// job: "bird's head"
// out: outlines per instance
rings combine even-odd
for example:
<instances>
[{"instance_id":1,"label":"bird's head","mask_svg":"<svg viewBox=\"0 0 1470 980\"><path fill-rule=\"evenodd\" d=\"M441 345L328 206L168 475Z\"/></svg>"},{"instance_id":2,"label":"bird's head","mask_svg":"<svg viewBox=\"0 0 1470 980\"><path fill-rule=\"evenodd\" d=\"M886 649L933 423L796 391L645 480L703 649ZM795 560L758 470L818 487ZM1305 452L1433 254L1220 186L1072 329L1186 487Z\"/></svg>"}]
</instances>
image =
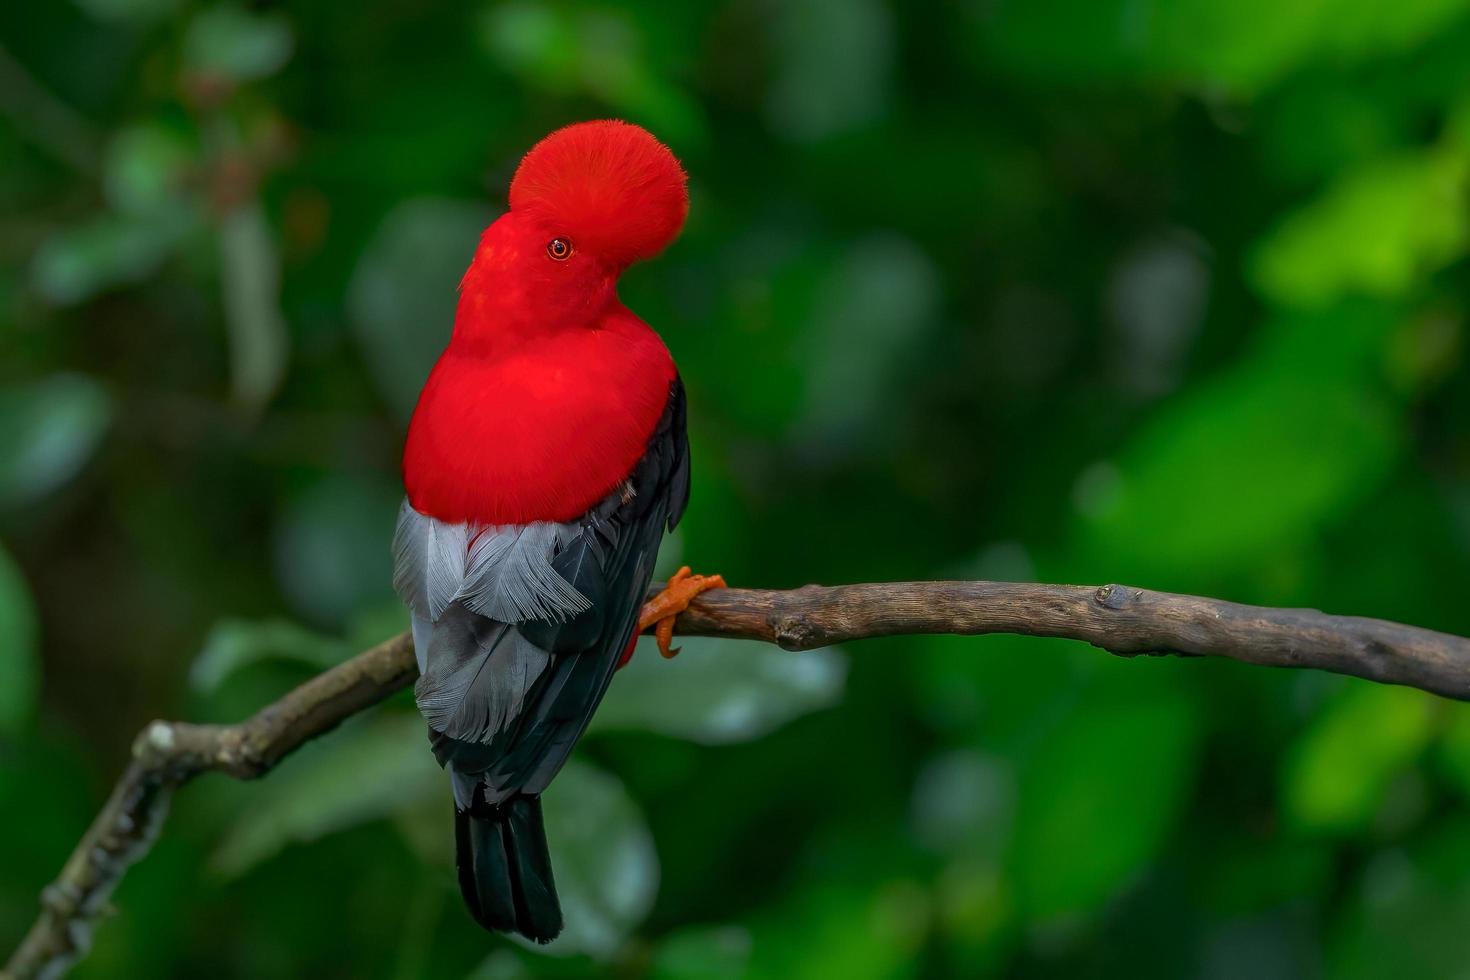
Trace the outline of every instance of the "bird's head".
<instances>
[{"instance_id":1,"label":"bird's head","mask_svg":"<svg viewBox=\"0 0 1470 980\"><path fill-rule=\"evenodd\" d=\"M463 284L462 315L465 303L478 308L482 319L517 317L519 311L538 317L571 318L594 313L600 302L612 298L618 276L633 262L654 256L670 244L679 233L689 208L685 172L670 150L644 129L621 121L604 120L574 124L553 132L534 146L521 161L509 187L510 209L486 230Z\"/></svg>"}]
</instances>

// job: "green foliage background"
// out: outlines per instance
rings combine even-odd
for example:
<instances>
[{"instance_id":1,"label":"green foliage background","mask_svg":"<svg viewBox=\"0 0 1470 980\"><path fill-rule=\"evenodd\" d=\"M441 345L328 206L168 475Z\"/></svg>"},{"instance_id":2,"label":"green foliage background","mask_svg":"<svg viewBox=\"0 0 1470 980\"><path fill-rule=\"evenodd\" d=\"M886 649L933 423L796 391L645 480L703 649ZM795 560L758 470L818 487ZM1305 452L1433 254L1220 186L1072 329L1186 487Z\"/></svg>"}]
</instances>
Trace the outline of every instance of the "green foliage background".
<instances>
[{"instance_id":1,"label":"green foliage background","mask_svg":"<svg viewBox=\"0 0 1470 980\"><path fill-rule=\"evenodd\" d=\"M1470 10L1455 0L952 0L728 0L696 3L212 4L172 0L0 4L0 946L10 948L150 717L235 720L323 666L404 626L387 567L403 424L452 318L455 284L522 151L554 126L611 114L645 123L678 150L692 175L693 214L681 242L625 279L624 299L666 336L690 389L696 498L667 556L751 585L963 576L1129 584L1384 617L1470 634L1470 372L1465 353L1470 237ZM460 910L449 867L449 797L406 698L347 725L252 786L207 777L181 794L163 841L125 883L80 977L773 977L1071 976L1436 977L1462 972L1470 908L1470 709L1404 689L1206 661L1115 660L1073 643L1001 637L886 640L802 657L694 640L672 665L644 653L620 679L594 732L547 798L557 869L574 929L551 949L533 951L481 934Z\"/></svg>"}]
</instances>

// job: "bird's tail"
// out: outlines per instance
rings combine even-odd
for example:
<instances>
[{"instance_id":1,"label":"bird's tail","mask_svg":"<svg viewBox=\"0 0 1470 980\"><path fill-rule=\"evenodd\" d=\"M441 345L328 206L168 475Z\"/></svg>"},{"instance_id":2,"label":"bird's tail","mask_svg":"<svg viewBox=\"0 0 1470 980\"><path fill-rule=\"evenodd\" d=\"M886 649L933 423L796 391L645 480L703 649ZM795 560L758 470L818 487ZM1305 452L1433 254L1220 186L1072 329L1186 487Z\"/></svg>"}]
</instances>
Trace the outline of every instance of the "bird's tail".
<instances>
[{"instance_id":1,"label":"bird's tail","mask_svg":"<svg viewBox=\"0 0 1470 980\"><path fill-rule=\"evenodd\" d=\"M553 879L539 796L518 795L494 806L477 799L469 811L456 809L456 859L460 889L470 913L480 925L492 931L514 932L538 943L547 943L561 933L563 918Z\"/></svg>"}]
</instances>

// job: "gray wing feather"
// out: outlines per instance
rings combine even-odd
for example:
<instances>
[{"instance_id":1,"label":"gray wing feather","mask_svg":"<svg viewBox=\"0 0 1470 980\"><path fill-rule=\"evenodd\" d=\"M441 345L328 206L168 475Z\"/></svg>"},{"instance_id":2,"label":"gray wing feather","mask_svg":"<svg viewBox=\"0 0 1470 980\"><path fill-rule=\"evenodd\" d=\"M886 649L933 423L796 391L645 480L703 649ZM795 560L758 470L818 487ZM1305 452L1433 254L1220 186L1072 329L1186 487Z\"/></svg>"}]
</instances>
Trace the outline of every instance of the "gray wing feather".
<instances>
[{"instance_id":1,"label":"gray wing feather","mask_svg":"<svg viewBox=\"0 0 1470 980\"><path fill-rule=\"evenodd\" d=\"M428 537L431 532L431 523L412 508L406 498L401 505L393 541L394 569L393 584L395 591L405 604L417 614L427 615Z\"/></svg>"},{"instance_id":2,"label":"gray wing feather","mask_svg":"<svg viewBox=\"0 0 1470 980\"><path fill-rule=\"evenodd\" d=\"M492 526L447 523L420 514L405 500L402 504L394 540L395 590L411 610L435 623L456 600L482 615L501 622L517 623L538 620L562 621L588 609L591 603L554 570L550 562L556 551L581 532L579 525L542 522L521 526Z\"/></svg>"},{"instance_id":3,"label":"gray wing feather","mask_svg":"<svg viewBox=\"0 0 1470 980\"><path fill-rule=\"evenodd\" d=\"M517 623L535 620L561 621L588 609L591 604L551 566L551 559L557 548L571 540L580 531L575 525L537 523L519 527L500 527L483 531L472 547L459 597L472 610L497 621Z\"/></svg>"},{"instance_id":4,"label":"gray wing feather","mask_svg":"<svg viewBox=\"0 0 1470 980\"><path fill-rule=\"evenodd\" d=\"M516 720L525 697L550 662L550 654L531 643L512 625L490 622L458 603L452 604L432 627L426 668L414 687L418 707L431 727L454 739L483 743Z\"/></svg>"},{"instance_id":5,"label":"gray wing feather","mask_svg":"<svg viewBox=\"0 0 1470 980\"><path fill-rule=\"evenodd\" d=\"M464 587L470 549L470 527L466 524L449 524L435 520L428 520L426 589L430 620L437 621L449 604L459 597Z\"/></svg>"},{"instance_id":6,"label":"gray wing feather","mask_svg":"<svg viewBox=\"0 0 1470 980\"><path fill-rule=\"evenodd\" d=\"M413 612L411 616L411 629L417 666L421 675L427 671L427 660L431 642L433 624L428 618Z\"/></svg>"},{"instance_id":7,"label":"gray wing feather","mask_svg":"<svg viewBox=\"0 0 1470 980\"><path fill-rule=\"evenodd\" d=\"M394 541L395 589L411 610L415 653L421 675L415 689L417 704L432 728L454 739L482 744L515 723L528 693L546 668L551 655L526 638L515 625L534 620L560 622L588 609L591 603L550 564L557 551L581 532L578 525L541 522L519 527L446 523L420 514L405 500L401 508Z\"/></svg>"}]
</instances>

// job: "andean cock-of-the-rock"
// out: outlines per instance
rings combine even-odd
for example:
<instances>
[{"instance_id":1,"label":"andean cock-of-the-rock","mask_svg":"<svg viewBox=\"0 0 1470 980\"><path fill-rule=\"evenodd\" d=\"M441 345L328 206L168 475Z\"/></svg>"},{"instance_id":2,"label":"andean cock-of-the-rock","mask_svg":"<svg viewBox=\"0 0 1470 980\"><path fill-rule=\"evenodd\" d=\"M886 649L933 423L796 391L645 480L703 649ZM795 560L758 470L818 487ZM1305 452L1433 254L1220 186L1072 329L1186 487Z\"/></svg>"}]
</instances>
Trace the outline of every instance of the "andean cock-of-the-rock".
<instances>
[{"instance_id":1,"label":"andean cock-of-the-rock","mask_svg":"<svg viewBox=\"0 0 1470 980\"><path fill-rule=\"evenodd\" d=\"M697 593L725 583L681 569L660 594L645 604L659 542L683 515L690 491L685 394L671 355L657 334L618 300L615 285L627 266L660 253L679 233L689 208L685 172L668 148L638 126L614 120L568 125L528 151L511 180L508 211L487 227L462 282L452 337L423 388L409 428L402 468L406 490L394 542L396 590L410 610L420 678L414 690L434 754L449 775L453 791L458 879L469 912L482 926L546 943L563 928L538 798L561 768L642 630L654 626L662 653L669 656L673 619Z\"/></svg>"}]
</instances>

